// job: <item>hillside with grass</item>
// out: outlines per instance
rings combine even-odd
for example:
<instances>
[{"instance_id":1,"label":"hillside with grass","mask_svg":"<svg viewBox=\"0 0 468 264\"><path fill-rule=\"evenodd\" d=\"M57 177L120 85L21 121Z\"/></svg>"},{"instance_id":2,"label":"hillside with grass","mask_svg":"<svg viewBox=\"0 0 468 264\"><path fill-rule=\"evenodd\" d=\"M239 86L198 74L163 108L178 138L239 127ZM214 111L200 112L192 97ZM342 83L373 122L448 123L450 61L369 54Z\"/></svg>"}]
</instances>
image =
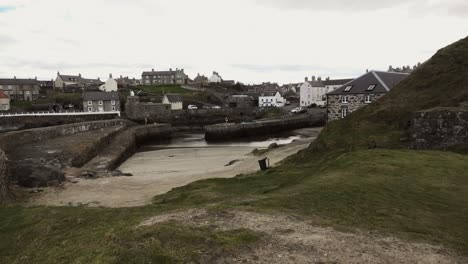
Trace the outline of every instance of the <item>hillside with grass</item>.
<instances>
[{"instance_id":1,"label":"hillside with grass","mask_svg":"<svg viewBox=\"0 0 468 264\"><path fill-rule=\"evenodd\" d=\"M38 207L28 208L13 206L0 208L0 262L17 263L200 263L227 254L233 255L263 243L269 243L269 236L248 228L229 230L221 230L210 224L200 227L189 225L197 218L188 218L183 221L169 220L159 224L136 228L145 219L176 210L206 209L218 216L229 210L248 211L262 214L281 213L291 216L291 220L300 217L317 226L325 226L352 233L359 231L397 237L406 241L428 243L441 246L468 257L468 156L451 152L409 150L405 143L405 129L412 112L439 107L457 107L468 99L468 37L441 50L383 98L341 120L328 124L319 137L309 148L286 160L279 166L264 172L227 179L212 179L200 181L173 190L166 194L155 197L151 205L135 208ZM290 228L286 222L284 228Z\"/></svg>"}]
</instances>

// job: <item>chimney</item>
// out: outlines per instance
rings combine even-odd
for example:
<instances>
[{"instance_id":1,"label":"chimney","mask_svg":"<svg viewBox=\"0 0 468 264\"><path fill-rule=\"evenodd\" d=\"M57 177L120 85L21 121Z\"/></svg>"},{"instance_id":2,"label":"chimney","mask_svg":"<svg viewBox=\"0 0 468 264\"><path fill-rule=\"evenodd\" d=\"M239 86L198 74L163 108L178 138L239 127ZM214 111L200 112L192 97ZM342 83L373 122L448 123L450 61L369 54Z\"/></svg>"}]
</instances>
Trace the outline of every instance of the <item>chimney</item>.
<instances>
[{"instance_id":1,"label":"chimney","mask_svg":"<svg viewBox=\"0 0 468 264\"><path fill-rule=\"evenodd\" d=\"M16 79L16 76L14 76L14 79Z\"/></svg>"},{"instance_id":2,"label":"chimney","mask_svg":"<svg viewBox=\"0 0 468 264\"><path fill-rule=\"evenodd\" d=\"M181 72L184 72L184 69L182 67Z\"/></svg>"},{"instance_id":3,"label":"chimney","mask_svg":"<svg viewBox=\"0 0 468 264\"><path fill-rule=\"evenodd\" d=\"M80 72L78 76L81 78L81 74Z\"/></svg>"},{"instance_id":4,"label":"chimney","mask_svg":"<svg viewBox=\"0 0 468 264\"><path fill-rule=\"evenodd\" d=\"M366 69L366 73L370 72L369 71L369 69Z\"/></svg>"},{"instance_id":5,"label":"chimney","mask_svg":"<svg viewBox=\"0 0 468 264\"><path fill-rule=\"evenodd\" d=\"M153 67L152 72L154 72L154 68Z\"/></svg>"},{"instance_id":6,"label":"chimney","mask_svg":"<svg viewBox=\"0 0 468 264\"><path fill-rule=\"evenodd\" d=\"M315 81L316 79L316 77L314 76L312 76L312 81Z\"/></svg>"},{"instance_id":7,"label":"chimney","mask_svg":"<svg viewBox=\"0 0 468 264\"><path fill-rule=\"evenodd\" d=\"M37 80L37 76L35 76L35 80Z\"/></svg>"},{"instance_id":8,"label":"chimney","mask_svg":"<svg viewBox=\"0 0 468 264\"><path fill-rule=\"evenodd\" d=\"M392 65L390 65L388 71L393 71L393 69Z\"/></svg>"},{"instance_id":9,"label":"chimney","mask_svg":"<svg viewBox=\"0 0 468 264\"><path fill-rule=\"evenodd\" d=\"M318 79L319 83L322 79L321 76L319 76Z\"/></svg>"},{"instance_id":10,"label":"chimney","mask_svg":"<svg viewBox=\"0 0 468 264\"><path fill-rule=\"evenodd\" d=\"M60 74L60 72L58 70L57 73L58 77Z\"/></svg>"},{"instance_id":11,"label":"chimney","mask_svg":"<svg viewBox=\"0 0 468 264\"><path fill-rule=\"evenodd\" d=\"M120 77L121 80L123 78L121 74Z\"/></svg>"},{"instance_id":12,"label":"chimney","mask_svg":"<svg viewBox=\"0 0 468 264\"><path fill-rule=\"evenodd\" d=\"M308 82L308 77L305 77L305 82Z\"/></svg>"},{"instance_id":13,"label":"chimney","mask_svg":"<svg viewBox=\"0 0 468 264\"><path fill-rule=\"evenodd\" d=\"M110 73L109 76L109 78L112 78L112 73Z\"/></svg>"},{"instance_id":14,"label":"chimney","mask_svg":"<svg viewBox=\"0 0 468 264\"><path fill-rule=\"evenodd\" d=\"M172 68L170 68L170 72L172 72Z\"/></svg>"},{"instance_id":15,"label":"chimney","mask_svg":"<svg viewBox=\"0 0 468 264\"><path fill-rule=\"evenodd\" d=\"M327 76L326 81L329 81L330 79L330 77L328 77Z\"/></svg>"}]
</instances>

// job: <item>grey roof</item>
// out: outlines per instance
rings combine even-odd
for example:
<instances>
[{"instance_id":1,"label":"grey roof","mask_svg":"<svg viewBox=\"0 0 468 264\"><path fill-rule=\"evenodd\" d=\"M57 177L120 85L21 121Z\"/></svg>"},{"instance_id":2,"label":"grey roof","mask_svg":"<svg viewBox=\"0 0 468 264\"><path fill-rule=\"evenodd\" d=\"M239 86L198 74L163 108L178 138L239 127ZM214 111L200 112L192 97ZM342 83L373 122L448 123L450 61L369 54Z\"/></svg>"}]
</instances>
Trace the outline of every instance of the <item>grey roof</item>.
<instances>
[{"instance_id":1,"label":"grey roof","mask_svg":"<svg viewBox=\"0 0 468 264\"><path fill-rule=\"evenodd\" d=\"M183 101L180 95L170 94L166 94L165 96L167 97L168 101L172 103L181 102Z\"/></svg>"},{"instance_id":2,"label":"grey roof","mask_svg":"<svg viewBox=\"0 0 468 264\"><path fill-rule=\"evenodd\" d=\"M82 96L84 101L100 101L98 100L107 101L115 100L118 101L119 99L119 93L117 92L108 92L94 91L92 92L84 92Z\"/></svg>"},{"instance_id":3,"label":"grey roof","mask_svg":"<svg viewBox=\"0 0 468 264\"><path fill-rule=\"evenodd\" d=\"M324 83L321 81L306 81L310 84L311 84L312 87L325 87Z\"/></svg>"},{"instance_id":4,"label":"grey roof","mask_svg":"<svg viewBox=\"0 0 468 264\"><path fill-rule=\"evenodd\" d=\"M98 79L94 79L84 78L79 75L59 75L62 80L66 82L76 82L88 84L91 83L103 83L102 81Z\"/></svg>"},{"instance_id":5,"label":"grey roof","mask_svg":"<svg viewBox=\"0 0 468 264\"><path fill-rule=\"evenodd\" d=\"M183 71L179 70L175 70L170 71L147 71L142 73L143 76L151 76L164 75L168 76L175 75L177 73L183 73Z\"/></svg>"},{"instance_id":6,"label":"grey roof","mask_svg":"<svg viewBox=\"0 0 468 264\"><path fill-rule=\"evenodd\" d=\"M38 81L35 79L20 79L14 78L12 79L0 79L0 85L38 85Z\"/></svg>"},{"instance_id":7,"label":"grey roof","mask_svg":"<svg viewBox=\"0 0 468 264\"><path fill-rule=\"evenodd\" d=\"M391 90L395 86L409 76L409 74L401 73L384 72L376 71L371 71L345 84L341 87L336 90L329 93L327 95L357 94L363 94L370 93L368 94L377 93L385 93ZM367 91L367 88L371 85L377 85L372 91ZM352 85L352 89L348 92L344 91L346 87Z\"/></svg>"},{"instance_id":8,"label":"grey roof","mask_svg":"<svg viewBox=\"0 0 468 264\"><path fill-rule=\"evenodd\" d=\"M334 80L327 80L323 81L323 83L325 86L332 85L343 85L353 80L354 79L336 79Z\"/></svg>"}]
</instances>

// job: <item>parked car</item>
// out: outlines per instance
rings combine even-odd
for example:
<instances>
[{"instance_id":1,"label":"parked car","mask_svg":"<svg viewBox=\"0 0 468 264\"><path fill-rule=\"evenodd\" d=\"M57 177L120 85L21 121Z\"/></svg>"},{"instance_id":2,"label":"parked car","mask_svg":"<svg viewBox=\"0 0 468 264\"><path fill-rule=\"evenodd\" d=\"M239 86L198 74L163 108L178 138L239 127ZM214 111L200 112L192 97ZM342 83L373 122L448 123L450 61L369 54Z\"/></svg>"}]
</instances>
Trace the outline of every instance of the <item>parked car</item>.
<instances>
[{"instance_id":1,"label":"parked car","mask_svg":"<svg viewBox=\"0 0 468 264\"><path fill-rule=\"evenodd\" d=\"M307 112L306 108L302 107L297 107L293 109L290 111L290 112L294 114L298 114Z\"/></svg>"},{"instance_id":2,"label":"parked car","mask_svg":"<svg viewBox=\"0 0 468 264\"><path fill-rule=\"evenodd\" d=\"M203 106L202 109L212 109L208 106Z\"/></svg>"},{"instance_id":3,"label":"parked car","mask_svg":"<svg viewBox=\"0 0 468 264\"><path fill-rule=\"evenodd\" d=\"M196 110L199 108L195 105L188 105L187 109L192 110Z\"/></svg>"},{"instance_id":4,"label":"parked car","mask_svg":"<svg viewBox=\"0 0 468 264\"><path fill-rule=\"evenodd\" d=\"M215 109L221 109L221 107L219 106L213 106L210 108Z\"/></svg>"},{"instance_id":5,"label":"parked car","mask_svg":"<svg viewBox=\"0 0 468 264\"><path fill-rule=\"evenodd\" d=\"M318 105L314 103L310 105L309 104L308 108L316 108L317 106Z\"/></svg>"}]
</instances>

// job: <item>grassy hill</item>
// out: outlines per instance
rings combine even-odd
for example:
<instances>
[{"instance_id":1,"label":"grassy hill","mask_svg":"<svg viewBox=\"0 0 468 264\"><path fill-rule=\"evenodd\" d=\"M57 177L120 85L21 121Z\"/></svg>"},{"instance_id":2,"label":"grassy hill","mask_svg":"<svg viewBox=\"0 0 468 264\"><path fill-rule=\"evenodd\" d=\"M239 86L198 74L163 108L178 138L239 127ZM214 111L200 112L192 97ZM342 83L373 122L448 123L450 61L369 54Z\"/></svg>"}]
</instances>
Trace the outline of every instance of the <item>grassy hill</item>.
<instances>
[{"instance_id":1,"label":"grassy hill","mask_svg":"<svg viewBox=\"0 0 468 264\"><path fill-rule=\"evenodd\" d=\"M450 152L408 150L405 145L405 128L412 112L437 107L455 107L468 99L468 38L442 49L412 75L379 101L352 114L348 118L328 124L315 143L277 168L251 175L243 175L230 179L213 179L196 182L154 198L153 205L136 208L109 209L103 208L38 208L5 207L0 209L0 262L11 263L66 263L111 262L140 263L144 262L163 263L177 262L182 263L199 261L202 255L214 255L238 250L255 242L263 236L250 230L217 231L209 227L203 228L188 227L179 222L168 222L160 225L135 230L134 226L147 217L176 209L207 207L213 210L232 208L260 211L279 211L301 215L317 223L351 231L356 228L390 234L406 239L442 244L468 256L468 156Z\"/></svg>"}]
</instances>

